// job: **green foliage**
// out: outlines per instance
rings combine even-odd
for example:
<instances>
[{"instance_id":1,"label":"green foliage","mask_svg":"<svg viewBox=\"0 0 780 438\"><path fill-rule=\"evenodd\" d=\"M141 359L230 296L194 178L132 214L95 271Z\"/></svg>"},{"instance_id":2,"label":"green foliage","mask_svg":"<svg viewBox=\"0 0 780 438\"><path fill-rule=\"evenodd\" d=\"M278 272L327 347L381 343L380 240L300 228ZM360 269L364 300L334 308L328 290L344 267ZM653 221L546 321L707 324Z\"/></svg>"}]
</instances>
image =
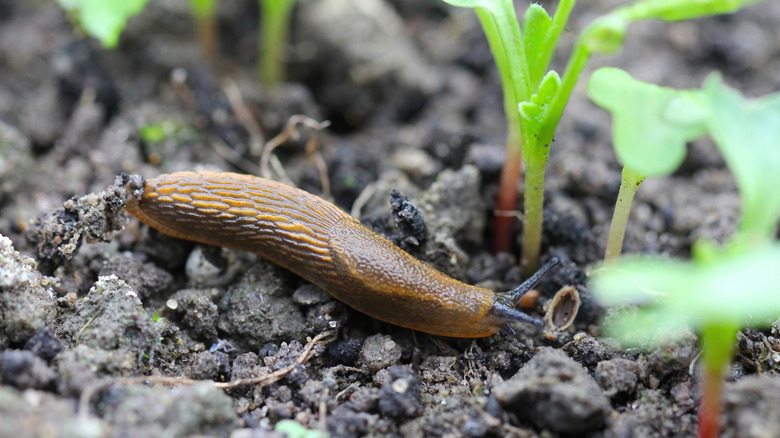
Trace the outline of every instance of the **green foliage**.
<instances>
[{"instance_id":1,"label":"green foliage","mask_svg":"<svg viewBox=\"0 0 780 438\"><path fill-rule=\"evenodd\" d=\"M700 436L717 436L720 382L733 353L737 330L745 326L767 326L780 315L780 284L777 273L780 263L780 244L774 239L780 219L780 154L780 93L749 101L724 85L718 75L711 75L701 90L677 91L635 81L625 72L609 69L596 72L589 85L589 92L596 102L610 110L615 118L614 141L616 150L627 168L641 167L648 175L652 170L667 171L676 167L685 151L684 142L706 132L710 133L735 177L742 200L741 221L736 235L722 248L707 240L695 242L692 262L668 259L662 260L645 257L625 259L598 269L590 282L597 299L610 306L636 304L621 309L605 323L605 332L625 343L646 346L662 345L675 339L691 327L702 335L702 358L706 389L701 401L699 425ZM666 157L667 161L652 159L653 155Z\"/></svg>"},{"instance_id":2,"label":"green foliage","mask_svg":"<svg viewBox=\"0 0 780 438\"><path fill-rule=\"evenodd\" d=\"M152 123L138 128L138 132L143 141L150 144L159 143L169 139L181 132L182 126L175 122L169 120L165 120L156 123Z\"/></svg>"},{"instance_id":3,"label":"green foliage","mask_svg":"<svg viewBox=\"0 0 780 438\"><path fill-rule=\"evenodd\" d=\"M762 0L643 0L619 9L615 12L632 21L651 19L657 19L667 21L676 21L692 19L710 15L733 13L743 7Z\"/></svg>"},{"instance_id":4,"label":"green foliage","mask_svg":"<svg viewBox=\"0 0 780 438\"><path fill-rule=\"evenodd\" d=\"M189 0L191 10L196 17L203 18L211 17L215 14L217 6L217 0Z\"/></svg>"},{"instance_id":5,"label":"green foliage","mask_svg":"<svg viewBox=\"0 0 780 438\"><path fill-rule=\"evenodd\" d=\"M710 111L708 122L708 128L735 178L742 201L742 214L740 222L740 231L744 233L757 234L760 238L769 239L777 229L780 218L780 149L780 93L776 93L754 101L745 100L738 92L723 85L719 76L712 76L705 82L703 93L708 98Z\"/></svg>"},{"instance_id":6,"label":"green foliage","mask_svg":"<svg viewBox=\"0 0 780 438\"><path fill-rule=\"evenodd\" d=\"M678 168L686 155L686 143L701 136L707 131L703 122L706 115L699 101L698 91L677 90L661 87L634 79L625 71L614 68L602 68L593 73L588 83L588 94L594 102L606 109L613 115L613 139L616 155L622 164L644 176L663 175L669 174Z\"/></svg>"},{"instance_id":7,"label":"green foliage","mask_svg":"<svg viewBox=\"0 0 780 438\"><path fill-rule=\"evenodd\" d=\"M115 48L118 42L119 36L124 29L128 20L142 11L148 0L123 0L119 1L105 0L58 0L59 4L63 7L84 30L88 34L98 39L106 48Z\"/></svg>"},{"instance_id":8,"label":"green foliage","mask_svg":"<svg viewBox=\"0 0 780 438\"><path fill-rule=\"evenodd\" d=\"M604 305L646 304L639 308L624 311L612 319L607 327L607 334L629 345L663 345L687 333L686 327L701 331L708 325L717 324L765 326L780 316L780 285L777 274L780 263L780 244L770 244L748 252L736 252L711 248L706 261L696 259L692 262L644 257L626 259L613 266L601 268L589 283Z\"/></svg>"},{"instance_id":9,"label":"green foliage","mask_svg":"<svg viewBox=\"0 0 780 438\"><path fill-rule=\"evenodd\" d=\"M319 431L306 429L305 427L292 420L282 420L277 422L274 428L275 432L286 434L287 438L327 438L331 435L327 433Z\"/></svg>"},{"instance_id":10,"label":"green foliage","mask_svg":"<svg viewBox=\"0 0 780 438\"><path fill-rule=\"evenodd\" d=\"M554 133L569 97L592 53L615 53L622 47L629 24L637 20L656 19L672 21L728 12L758 0L644 0L619 8L595 21L579 37L562 78L557 73L546 71L574 4L575 0L561 0L552 18L541 5L532 3L524 14L522 30L518 22L512 0L442 0L454 6L474 8L487 38L502 80L505 110L508 124L507 153L497 209L501 211L515 210L517 181L512 180L518 174L519 160L525 162L524 232L522 254L524 270L529 274L536 269L541 241L544 173ZM660 158L657 150L640 146L627 146L630 140L640 137L630 127L637 122L653 125L655 120L642 121L641 116L643 111L659 119L673 113L678 106L697 108L682 91L667 90L660 93L649 86L631 82L629 78L621 77L623 90L609 95L606 75L593 83L604 105L619 112L620 123L616 122L616 136L620 137L619 154L622 160L637 163L633 170L645 175L670 173L679 165L685 154L684 142L702 134L704 128L693 120L657 133L654 138L640 138L663 146L665 154ZM628 112L618 108L626 94L640 98L642 103L651 107ZM496 235L493 245L497 251L509 251L510 236ZM502 215L497 215L494 229L508 232L511 228L502 222L510 220ZM639 158L643 153L652 160ZM632 148L634 152L625 152L625 148Z\"/></svg>"}]
</instances>

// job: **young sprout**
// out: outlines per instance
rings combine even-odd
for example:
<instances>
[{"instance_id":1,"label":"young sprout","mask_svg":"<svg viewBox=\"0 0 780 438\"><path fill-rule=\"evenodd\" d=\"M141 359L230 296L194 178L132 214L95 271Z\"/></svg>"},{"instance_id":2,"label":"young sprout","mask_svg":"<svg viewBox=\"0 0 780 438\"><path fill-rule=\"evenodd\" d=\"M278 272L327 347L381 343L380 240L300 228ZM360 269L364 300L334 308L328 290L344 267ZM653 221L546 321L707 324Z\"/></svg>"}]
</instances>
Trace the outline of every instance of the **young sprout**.
<instances>
[{"instance_id":1,"label":"young sprout","mask_svg":"<svg viewBox=\"0 0 780 438\"><path fill-rule=\"evenodd\" d=\"M777 274L780 263L780 244L774 239L780 220L780 149L776 140L780 137L780 93L747 102L739 93L724 86L718 75L712 75L701 90L676 92L664 88L652 93L671 96L663 113L670 119L657 125L656 129L678 124L689 127L691 136L703 127L711 134L734 176L742 199L741 218L737 232L722 249L708 241L697 241L693 248L692 263L676 260L660 260L646 257L620 260L595 271L591 283L595 296L606 305L639 304L640 308L624 310L605 324L607 333L629 344L661 345L675 339L689 327L700 333L702 346L703 392L699 413L699 438L719 437L720 396L723 377L732 356L737 331L744 326L767 326L780 315L780 285ZM620 78L626 73L608 73L597 80ZM652 126L633 118L641 132ZM632 85L644 88L649 86L634 81ZM644 100L633 106L647 105ZM632 119L627 112L621 116Z\"/></svg>"},{"instance_id":2,"label":"young sprout","mask_svg":"<svg viewBox=\"0 0 780 438\"><path fill-rule=\"evenodd\" d=\"M507 121L507 155L501 177L494 227L494 251L510 251L512 238L512 216L506 213L515 210L517 195L517 184L524 162L525 168L523 232L521 253L523 269L527 275L534 272L538 263L541 242L544 174L554 133L570 95L591 55L595 53L613 53L621 48L628 25L635 21L653 19L672 21L734 11L738 7L758 0L644 0L617 9L592 23L578 38L562 78L555 71L546 71L561 33L575 4L575 0L561 0L554 16L550 17L540 5L532 4L525 13L522 31L517 20L512 0L443 0L451 5L474 8L486 36L500 75L504 92L504 104Z\"/></svg>"},{"instance_id":3,"label":"young sprout","mask_svg":"<svg viewBox=\"0 0 780 438\"><path fill-rule=\"evenodd\" d=\"M260 0L261 12L261 29L259 45L260 49L258 71L262 83L267 86L272 86L282 81L284 77L285 48L288 31L290 15L295 0Z\"/></svg>"},{"instance_id":4,"label":"young sprout","mask_svg":"<svg viewBox=\"0 0 780 438\"><path fill-rule=\"evenodd\" d=\"M606 262L614 261L620 254L627 222L633 199L639 184L649 176L669 174L678 168L686 155L686 143L705 134L704 113L697 101L698 91L680 91L634 80L627 72L613 68L602 68L593 73L588 83L588 94L594 102L606 109L613 115L613 144L617 158L624 165L621 184L611 224L605 257Z\"/></svg>"},{"instance_id":5,"label":"young sprout","mask_svg":"<svg viewBox=\"0 0 780 438\"><path fill-rule=\"evenodd\" d=\"M217 8L217 0L189 0L191 10L196 22L200 44L206 57L213 63L218 59L217 34L216 12Z\"/></svg>"},{"instance_id":6,"label":"young sprout","mask_svg":"<svg viewBox=\"0 0 780 438\"><path fill-rule=\"evenodd\" d=\"M87 34L96 38L107 48L113 48L117 46L119 37L129 19L138 14L143 10L148 0L127 0L117 1L95 0L57 0L61 7L69 13L71 17Z\"/></svg>"}]
</instances>

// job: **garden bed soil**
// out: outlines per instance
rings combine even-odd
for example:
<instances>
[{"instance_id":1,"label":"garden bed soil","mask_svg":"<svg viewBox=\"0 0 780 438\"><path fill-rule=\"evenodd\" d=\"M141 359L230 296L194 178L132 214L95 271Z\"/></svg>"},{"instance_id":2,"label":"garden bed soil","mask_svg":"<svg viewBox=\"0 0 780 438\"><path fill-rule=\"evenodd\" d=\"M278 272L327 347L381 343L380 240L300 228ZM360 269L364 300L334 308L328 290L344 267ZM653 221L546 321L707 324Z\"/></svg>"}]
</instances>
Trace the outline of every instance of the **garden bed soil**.
<instances>
[{"instance_id":1,"label":"garden bed soil","mask_svg":"<svg viewBox=\"0 0 780 438\"><path fill-rule=\"evenodd\" d=\"M285 418L335 436L685 437L695 435L699 396L698 345L694 333L675 345L649 351L623 348L599 334L598 320L606 312L593 302L587 284L587 270L601 258L621 173L610 144L610 118L587 99L582 82L575 90L552 144L546 188L543 258L560 257L562 265L537 286L541 297L528 312L540 317L549 298L562 286L575 285L584 302L573 328L557 334L522 325L480 340L437 337L387 324L358 313L307 282L253 254L196 245L152 231L124 212L125 193L119 173L147 177L182 170L214 170L260 174L258 146L279 133L293 114L332 124L276 149L272 176L327 198L414 255L459 280L497 290L509 290L523 281L516 256L489 252L490 221L502 162L505 123L500 84L487 44L472 11L452 8L437 0L303 0L294 11L286 83L270 90L260 87L253 74L258 23L255 1L222 0L219 7L220 64L206 66L185 1L157 0L129 24L117 50L109 51L76 34L54 1L0 1L0 277L0 436L214 436L247 437L280 436L273 427ZM721 70L727 83L754 97L780 88L780 2L766 1L733 15L672 24L650 22L633 25L620 55L594 58L588 70L605 65L617 66L646 81L679 88L699 86L710 71ZM712 143L694 141L683 166L672 176L647 180L638 191L624 246L625 252L688 257L693 240L702 236L721 242L734 231L740 202L733 181ZM780 335L779 327L742 333L723 397L723 437L780 437ZM596 17L623 2L608 0L577 4L553 66L561 72L576 35ZM388 196L394 188L421 211L429 234L423 244L398 230ZM307 138L315 138L323 167L304 149ZM264 378L259 385L229 385L247 378Z\"/></svg>"}]
</instances>

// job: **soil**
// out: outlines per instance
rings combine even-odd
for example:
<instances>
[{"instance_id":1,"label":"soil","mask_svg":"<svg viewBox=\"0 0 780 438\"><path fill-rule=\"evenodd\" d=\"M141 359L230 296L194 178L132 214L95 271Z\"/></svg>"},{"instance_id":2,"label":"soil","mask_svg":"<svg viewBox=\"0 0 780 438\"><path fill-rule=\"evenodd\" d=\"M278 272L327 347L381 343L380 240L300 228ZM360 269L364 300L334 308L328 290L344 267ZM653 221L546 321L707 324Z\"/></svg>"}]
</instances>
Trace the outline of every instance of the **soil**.
<instances>
[{"instance_id":1,"label":"soil","mask_svg":"<svg viewBox=\"0 0 780 438\"><path fill-rule=\"evenodd\" d=\"M652 351L625 349L599 334L598 319L603 310L590 299L586 270L601 258L621 173L610 144L610 118L587 99L582 80L572 97L552 145L547 177L543 258L560 257L562 265L538 285L539 298L527 312L541 317L545 303L561 286L575 285L584 301L574 326L562 333L546 333L525 325L479 340L444 338L404 329L362 315L294 275L252 254L196 245L152 231L125 213L121 172L151 177L172 171L206 169L260 174L259 146L280 133L291 116L299 114L331 124L324 132L311 129L275 150L271 176L327 198L414 255L458 279L496 290L509 290L522 282L517 255L489 253L490 224L501 164L505 131L500 83L487 44L472 11L452 8L437 0L325 0L299 2L293 13L286 84L268 90L254 76L258 13L255 0L219 1L219 66L211 68L200 51L186 1L155 0L129 24L116 50L107 50L77 34L54 1L0 1L0 325L0 436L28 437L221 436L236 438L282 436L273 427L285 418L332 436L686 437L695 435L700 388L695 334L677 344ZM727 83L752 97L780 89L780 2L767 1L732 15L671 24L653 22L634 24L621 54L594 58L588 67L619 66L640 79L672 87L698 87L710 71L721 70ZM722 241L734 231L740 202L732 179L712 144L698 140L675 175L647 180L638 191L624 246L626 252L689 257L691 243L700 236ZM780 437L780 323L771 329L743 331L723 397L723 437ZM577 34L597 16L623 3L619 0L578 3L553 64L561 72ZM214 384L253 378L264 383L219 388ZM306 153L308 139L316 140L316 153ZM542 3L554 11L555 0Z\"/></svg>"}]
</instances>

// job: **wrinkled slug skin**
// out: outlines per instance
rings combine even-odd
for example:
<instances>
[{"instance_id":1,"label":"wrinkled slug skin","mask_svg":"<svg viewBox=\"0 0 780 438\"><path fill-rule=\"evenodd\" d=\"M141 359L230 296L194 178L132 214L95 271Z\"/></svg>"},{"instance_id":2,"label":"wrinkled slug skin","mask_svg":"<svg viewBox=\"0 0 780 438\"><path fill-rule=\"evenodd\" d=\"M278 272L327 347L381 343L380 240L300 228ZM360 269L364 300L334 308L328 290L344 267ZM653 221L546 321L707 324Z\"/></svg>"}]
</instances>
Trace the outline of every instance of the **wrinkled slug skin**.
<instances>
[{"instance_id":1,"label":"wrinkled slug skin","mask_svg":"<svg viewBox=\"0 0 780 438\"><path fill-rule=\"evenodd\" d=\"M128 211L148 225L170 236L206 244L253 252L293 272L323 289L340 301L377 319L432 334L457 337L482 337L494 334L505 320L489 312L496 298L494 292L457 281L416 259L366 227L331 203L304 191L268 179L232 173L198 172L180 172L147 180L140 197L128 194Z\"/></svg>"}]
</instances>

